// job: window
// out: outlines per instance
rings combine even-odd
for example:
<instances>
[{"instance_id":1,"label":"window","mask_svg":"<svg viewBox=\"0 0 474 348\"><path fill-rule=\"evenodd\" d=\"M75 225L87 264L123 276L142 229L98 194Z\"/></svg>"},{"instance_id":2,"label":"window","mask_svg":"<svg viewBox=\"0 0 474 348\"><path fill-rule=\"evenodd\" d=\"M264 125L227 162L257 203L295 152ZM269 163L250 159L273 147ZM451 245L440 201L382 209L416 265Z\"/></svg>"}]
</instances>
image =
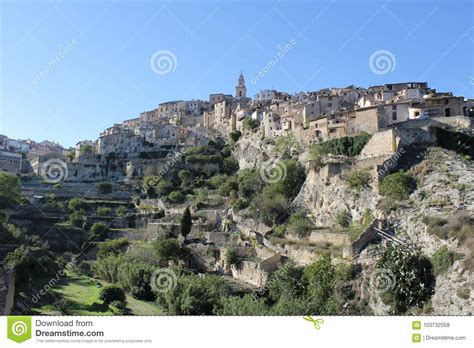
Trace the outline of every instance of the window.
<instances>
[{"instance_id":1,"label":"window","mask_svg":"<svg viewBox=\"0 0 474 348\"><path fill-rule=\"evenodd\" d=\"M394 112L392 114L392 120L397 120L397 114L398 113Z\"/></svg>"},{"instance_id":2,"label":"window","mask_svg":"<svg viewBox=\"0 0 474 348\"><path fill-rule=\"evenodd\" d=\"M392 110L397 110L397 105L396 104L392 106Z\"/></svg>"},{"instance_id":3,"label":"window","mask_svg":"<svg viewBox=\"0 0 474 348\"><path fill-rule=\"evenodd\" d=\"M415 111L414 116L416 117L420 115L420 112L419 111Z\"/></svg>"},{"instance_id":4,"label":"window","mask_svg":"<svg viewBox=\"0 0 474 348\"><path fill-rule=\"evenodd\" d=\"M446 108L445 111L445 116L447 117L451 116L451 112L450 108Z\"/></svg>"},{"instance_id":5,"label":"window","mask_svg":"<svg viewBox=\"0 0 474 348\"><path fill-rule=\"evenodd\" d=\"M445 105L448 105L449 104L449 100L447 99L445 99L444 103L445 101Z\"/></svg>"},{"instance_id":6,"label":"window","mask_svg":"<svg viewBox=\"0 0 474 348\"><path fill-rule=\"evenodd\" d=\"M332 107L332 103L330 101L328 104L328 107Z\"/></svg>"}]
</instances>

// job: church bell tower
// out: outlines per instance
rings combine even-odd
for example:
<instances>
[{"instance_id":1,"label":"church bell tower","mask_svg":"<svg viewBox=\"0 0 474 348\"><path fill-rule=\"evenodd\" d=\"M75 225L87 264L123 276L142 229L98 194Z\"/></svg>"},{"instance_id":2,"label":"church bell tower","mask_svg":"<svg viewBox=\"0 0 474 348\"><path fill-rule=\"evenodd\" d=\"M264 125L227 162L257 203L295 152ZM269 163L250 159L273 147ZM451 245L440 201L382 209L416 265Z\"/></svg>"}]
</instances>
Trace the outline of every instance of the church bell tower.
<instances>
[{"instance_id":1,"label":"church bell tower","mask_svg":"<svg viewBox=\"0 0 474 348\"><path fill-rule=\"evenodd\" d=\"M246 96L247 89L246 89L244 77L242 73L242 71L239 77L238 82L238 83L236 87L236 95L234 95L238 98L245 98Z\"/></svg>"}]
</instances>

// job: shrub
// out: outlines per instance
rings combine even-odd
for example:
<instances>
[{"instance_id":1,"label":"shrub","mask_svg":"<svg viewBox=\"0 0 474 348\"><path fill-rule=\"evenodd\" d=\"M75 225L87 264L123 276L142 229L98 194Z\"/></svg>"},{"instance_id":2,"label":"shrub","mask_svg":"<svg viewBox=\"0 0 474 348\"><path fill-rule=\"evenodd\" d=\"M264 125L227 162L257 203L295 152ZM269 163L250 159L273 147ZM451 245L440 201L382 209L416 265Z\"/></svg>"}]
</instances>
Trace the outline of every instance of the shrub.
<instances>
[{"instance_id":1,"label":"shrub","mask_svg":"<svg viewBox=\"0 0 474 348\"><path fill-rule=\"evenodd\" d=\"M274 226L272 230L272 235L276 237L283 238L285 235L286 230L286 226L284 225L277 225L279 226Z\"/></svg>"},{"instance_id":2,"label":"shrub","mask_svg":"<svg viewBox=\"0 0 474 348\"><path fill-rule=\"evenodd\" d=\"M184 183L186 183L190 181L193 177L192 173L188 170L181 170L178 172L178 176L180 180Z\"/></svg>"},{"instance_id":3,"label":"shrub","mask_svg":"<svg viewBox=\"0 0 474 348\"><path fill-rule=\"evenodd\" d=\"M296 233L299 237L307 237L314 228L312 221L301 213L298 212L291 215L288 222L288 229L292 232Z\"/></svg>"},{"instance_id":4,"label":"shrub","mask_svg":"<svg viewBox=\"0 0 474 348\"><path fill-rule=\"evenodd\" d=\"M96 186L99 193L103 194L107 194L112 193L112 184L109 182L103 181L98 183L97 182Z\"/></svg>"},{"instance_id":5,"label":"shrub","mask_svg":"<svg viewBox=\"0 0 474 348\"><path fill-rule=\"evenodd\" d=\"M205 188L195 189L195 191L196 199L197 203L204 203L207 199L209 194L209 190L208 189L204 187Z\"/></svg>"},{"instance_id":6,"label":"shrub","mask_svg":"<svg viewBox=\"0 0 474 348\"><path fill-rule=\"evenodd\" d=\"M215 189L218 189L227 182L228 178L228 176L226 175L218 174L208 179L208 182L211 187Z\"/></svg>"},{"instance_id":7,"label":"shrub","mask_svg":"<svg viewBox=\"0 0 474 348\"><path fill-rule=\"evenodd\" d=\"M110 216L112 211L111 208L107 207L99 207L97 210L97 215L105 217L106 216Z\"/></svg>"},{"instance_id":8,"label":"shrub","mask_svg":"<svg viewBox=\"0 0 474 348\"><path fill-rule=\"evenodd\" d=\"M243 122L243 129L246 130L252 130L258 127L259 126L259 122L258 121L251 118L245 118Z\"/></svg>"},{"instance_id":9,"label":"shrub","mask_svg":"<svg viewBox=\"0 0 474 348\"><path fill-rule=\"evenodd\" d=\"M310 156L315 159L321 156L330 154L335 155L356 156L360 154L360 153L372 136L368 134L363 134L358 136L350 137L343 137L335 139L330 140L319 144L315 144L310 147Z\"/></svg>"},{"instance_id":10,"label":"shrub","mask_svg":"<svg viewBox=\"0 0 474 348\"><path fill-rule=\"evenodd\" d=\"M381 195L391 198L395 199L404 200L408 199L410 193L413 185L413 181L411 177L410 177L402 171L392 174L388 175L384 178L380 184L380 191Z\"/></svg>"},{"instance_id":11,"label":"shrub","mask_svg":"<svg viewBox=\"0 0 474 348\"><path fill-rule=\"evenodd\" d=\"M229 175L233 175L239 168L238 162L234 158L229 156L229 157L223 159L222 167L221 169L222 173L228 174Z\"/></svg>"},{"instance_id":12,"label":"shrub","mask_svg":"<svg viewBox=\"0 0 474 348\"><path fill-rule=\"evenodd\" d=\"M224 297L222 300L222 308L218 310L218 315L247 316L251 315L256 316L268 315L270 314L268 305L265 303L265 299L261 298L256 298L255 295L249 294L245 294L243 297L235 296Z\"/></svg>"},{"instance_id":13,"label":"shrub","mask_svg":"<svg viewBox=\"0 0 474 348\"><path fill-rule=\"evenodd\" d=\"M155 192L160 195L167 195L172 192L172 191L174 187L172 183L168 180L164 179L162 179L156 184L155 188Z\"/></svg>"},{"instance_id":14,"label":"shrub","mask_svg":"<svg viewBox=\"0 0 474 348\"><path fill-rule=\"evenodd\" d=\"M104 240L107 236L108 232L108 227L104 224L100 222L97 222L92 225L90 230L91 234L91 238L90 236L91 241L100 241Z\"/></svg>"},{"instance_id":15,"label":"shrub","mask_svg":"<svg viewBox=\"0 0 474 348\"><path fill-rule=\"evenodd\" d=\"M322 313L327 313L334 312L335 305L333 302L333 297L335 282L335 276L336 270L332 263L331 257L327 255L304 268L304 273L308 283L308 294L311 299L320 309Z\"/></svg>"},{"instance_id":16,"label":"shrub","mask_svg":"<svg viewBox=\"0 0 474 348\"><path fill-rule=\"evenodd\" d=\"M74 211L78 211L82 209L86 209L88 206L87 202L82 198L81 198L75 197L77 198L72 198L68 203L68 209Z\"/></svg>"},{"instance_id":17,"label":"shrub","mask_svg":"<svg viewBox=\"0 0 474 348\"><path fill-rule=\"evenodd\" d=\"M421 255L418 251L412 251L406 250L393 246L389 246L382 254L380 259L377 264L377 268L381 274L385 275L389 278L389 283L385 293L386 300L392 305L392 309L394 313L402 313L412 306L416 306L421 307L425 301L429 299L433 292L433 287L435 279L432 272L432 266L429 260Z\"/></svg>"},{"instance_id":18,"label":"shrub","mask_svg":"<svg viewBox=\"0 0 474 348\"><path fill-rule=\"evenodd\" d=\"M222 306L222 301L229 293L229 289L222 277L211 275L206 275L202 278L192 275L178 276L176 285L173 289L162 294L158 294L157 302L165 308L168 314L173 315L209 315L218 313Z\"/></svg>"},{"instance_id":19,"label":"shrub","mask_svg":"<svg viewBox=\"0 0 474 348\"><path fill-rule=\"evenodd\" d=\"M232 206L236 212L237 211L247 208L249 205L249 201L244 198L238 198L232 205Z\"/></svg>"},{"instance_id":20,"label":"shrub","mask_svg":"<svg viewBox=\"0 0 474 348\"><path fill-rule=\"evenodd\" d=\"M120 302L125 303L126 301L125 291L120 287L115 285L108 285L103 287L100 291L99 299L103 301L105 303L104 304L108 305L115 301L119 301Z\"/></svg>"},{"instance_id":21,"label":"shrub","mask_svg":"<svg viewBox=\"0 0 474 348\"><path fill-rule=\"evenodd\" d=\"M281 265L275 272L273 272L268 283L269 297L271 300L276 301L280 298L300 297L306 294L307 286L307 281L304 275L304 269L290 262Z\"/></svg>"},{"instance_id":22,"label":"shrub","mask_svg":"<svg viewBox=\"0 0 474 348\"><path fill-rule=\"evenodd\" d=\"M263 185L263 182L260 175L259 171L246 169L240 171L238 176L239 186L239 192L242 196L246 198L250 198L254 193L259 192Z\"/></svg>"},{"instance_id":23,"label":"shrub","mask_svg":"<svg viewBox=\"0 0 474 348\"><path fill-rule=\"evenodd\" d=\"M345 179L349 184L349 186L357 191L359 191L370 186L370 184L372 181L372 175L366 170L359 169L355 169L350 171L346 174Z\"/></svg>"},{"instance_id":24,"label":"shrub","mask_svg":"<svg viewBox=\"0 0 474 348\"><path fill-rule=\"evenodd\" d=\"M448 219L435 216L424 216L422 220L427 226L428 224L427 232L436 236L442 239L457 238L459 242L463 243L472 236L472 232L474 228L474 217L467 214L457 214Z\"/></svg>"},{"instance_id":25,"label":"shrub","mask_svg":"<svg viewBox=\"0 0 474 348\"><path fill-rule=\"evenodd\" d=\"M103 242L100 242L97 244L98 248L97 256L98 258L107 256L111 254L117 255L124 251L124 250L129 244L128 240L125 238L118 238L120 239L116 239Z\"/></svg>"},{"instance_id":26,"label":"shrub","mask_svg":"<svg viewBox=\"0 0 474 348\"><path fill-rule=\"evenodd\" d=\"M239 188L238 182L234 179L233 178L229 178L224 184L219 187L219 194L223 196L229 196L233 190L234 191L237 192Z\"/></svg>"},{"instance_id":27,"label":"shrub","mask_svg":"<svg viewBox=\"0 0 474 348\"><path fill-rule=\"evenodd\" d=\"M229 134L229 139L231 143L236 143L238 141L242 134L240 131L234 131L230 133Z\"/></svg>"},{"instance_id":28,"label":"shrub","mask_svg":"<svg viewBox=\"0 0 474 348\"><path fill-rule=\"evenodd\" d=\"M229 247L226 249L225 258L225 263L227 267L232 266L230 265L235 265L238 263L239 259L238 255L235 249Z\"/></svg>"},{"instance_id":29,"label":"shrub","mask_svg":"<svg viewBox=\"0 0 474 348\"><path fill-rule=\"evenodd\" d=\"M182 257L183 253L180 245L178 241L174 238L167 238L165 239L159 239L154 242L153 246L156 253L157 257L160 261L167 262L171 260L176 261Z\"/></svg>"},{"instance_id":30,"label":"shrub","mask_svg":"<svg viewBox=\"0 0 474 348\"><path fill-rule=\"evenodd\" d=\"M110 303L110 306L114 309L115 309L118 314L125 314L126 312L126 304L123 302L115 300Z\"/></svg>"},{"instance_id":31,"label":"shrub","mask_svg":"<svg viewBox=\"0 0 474 348\"><path fill-rule=\"evenodd\" d=\"M127 215L128 214L128 210L126 206L119 206L116 210L116 215L120 217L123 217Z\"/></svg>"},{"instance_id":32,"label":"shrub","mask_svg":"<svg viewBox=\"0 0 474 348\"><path fill-rule=\"evenodd\" d=\"M93 149L92 145L88 144L84 145L81 145L80 148L80 155L89 154L93 153Z\"/></svg>"},{"instance_id":33,"label":"shrub","mask_svg":"<svg viewBox=\"0 0 474 348\"><path fill-rule=\"evenodd\" d=\"M456 258L456 254L448 249L446 246L442 246L434 253L431 259L433 266L434 275L438 275L445 272L453 265Z\"/></svg>"},{"instance_id":34,"label":"shrub","mask_svg":"<svg viewBox=\"0 0 474 348\"><path fill-rule=\"evenodd\" d=\"M345 210L344 210L337 212L335 219L337 223L340 227L346 228L349 227L349 226L351 222L351 216L349 212Z\"/></svg>"},{"instance_id":35,"label":"shrub","mask_svg":"<svg viewBox=\"0 0 474 348\"><path fill-rule=\"evenodd\" d=\"M59 189L63 188L63 184L61 183L57 183L53 185L54 189Z\"/></svg>"},{"instance_id":36,"label":"shrub","mask_svg":"<svg viewBox=\"0 0 474 348\"><path fill-rule=\"evenodd\" d=\"M169 200L174 203L179 203L184 201L185 200L185 196L179 191L173 191L167 196L168 200Z\"/></svg>"},{"instance_id":37,"label":"shrub","mask_svg":"<svg viewBox=\"0 0 474 348\"><path fill-rule=\"evenodd\" d=\"M69 221L71 224L73 226L83 228L86 221L86 217L84 215L83 211L73 211L69 216Z\"/></svg>"},{"instance_id":38,"label":"shrub","mask_svg":"<svg viewBox=\"0 0 474 348\"><path fill-rule=\"evenodd\" d=\"M258 196L256 200L252 202L252 209L255 211L259 211L261 219L266 225L271 226L277 223L282 223L287 217L289 200L282 194L273 189L270 185L263 190L262 194Z\"/></svg>"}]
</instances>

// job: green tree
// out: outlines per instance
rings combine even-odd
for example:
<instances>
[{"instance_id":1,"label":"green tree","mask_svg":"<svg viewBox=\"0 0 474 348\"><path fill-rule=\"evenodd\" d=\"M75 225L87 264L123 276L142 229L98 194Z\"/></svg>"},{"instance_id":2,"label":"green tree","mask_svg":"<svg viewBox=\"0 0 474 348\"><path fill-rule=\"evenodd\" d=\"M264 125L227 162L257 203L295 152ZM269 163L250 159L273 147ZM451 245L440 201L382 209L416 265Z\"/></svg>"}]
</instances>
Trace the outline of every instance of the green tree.
<instances>
[{"instance_id":1,"label":"green tree","mask_svg":"<svg viewBox=\"0 0 474 348\"><path fill-rule=\"evenodd\" d=\"M193 177L192 173L188 170L181 170L178 172L178 176L180 180L181 180L183 185L186 185L189 181L193 179Z\"/></svg>"},{"instance_id":2,"label":"green tree","mask_svg":"<svg viewBox=\"0 0 474 348\"><path fill-rule=\"evenodd\" d=\"M118 286L114 285L107 285L102 288L100 292L99 299L101 300L107 305L114 301L118 301L124 303L126 302L125 290Z\"/></svg>"},{"instance_id":3,"label":"green tree","mask_svg":"<svg viewBox=\"0 0 474 348\"><path fill-rule=\"evenodd\" d=\"M304 269L290 262L287 262L278 268L271 276L268 286L270 299L275 302L282 298L288 298L305 296L308 284L304 276Z\"/></svg>"},{"instance_id":4,"label":"green tree","mask_svg":"<svg viewBox=\"0 0 474 348\"><path fill-rule=\"evenodd\" d=\"M176 261L184 257L185 255L184 251L182 250L180 245L178 241L174 238L168 238L164 239L159 239L153 243L154 249L159 260L167 264L170 260Z\"/></svg>"},{"instance_id":5,"label":"green tree","mask_svg":"<svg viewBox=\"0 0 474 348\"><path fill-rule=\"evenodd\" d=\"M185 196L179 191L173 191L167 196L168 200L174 203L179 203L184 201L185 200Z\"/></svg>"},{"instance_id":6,"label":"green tree","mask_svg":"<svg viewBox=\"0 0 474 348\"><path fill-rule=\"evenodd\" d=\"M334 293L335 277L335 268L332 264L331 258L329 255L325 255L319 260L307 266L304 271L308 282L308 294L312 301L321 311L326 313L325 308L326 304L330 301Z\"/></svg>"},{"instance_id":7,"label":"green tree","mask_svg":"<svg viewBox=\"0 0 474 348\"><path fill-rule=\"evenodd\" d=\"M252 203L252 209L256 211L257 209L262 220L266 225L271 226L277 223L282 223L286 218L288 213L288 209L289 201L287 197L281 193L280 193L278 189L273 186L268 186L263 189L263 191Z\"/></svg>"},{"instance_id":8,"label":"green tree","mask_svg":"<svg viewBox=\"0 0 474 348\"><path fill-rule=\"evenodd\" d=\"M170 315L208 315L217 314L222 309L222 300L229 294L229 290L222 277L211 275L207 275L202 278L192 275L178 276L176 287L163 294L159 294L157 300L167 311Z\"/></svg>"},{"instance_id":9,"label":"green tree","mask_svg":"<svg viewBox=\"0 0 474 348\"><path fill-rule=\"evenodd\" d=\"M222 302L222 308L218 309L218 315L247 316L260 316L269 314L269 307L265 302L265 298L258 298L253 295L249 294L245 294L243 297L235 296L224 297L221 302Z\"/></svg>"},{"instance_id":10,"label":"green tree","mask_svg":"<svg viewBox=\"0 0 474 348\"><path fill-rule=\"evenodd\" d=\"M192 218L191 213L189 207L186 207L184 211L180 221L181 227L180 232L183 237L186 238L189 233L191 232L192 224Z\"/></svg>"},{"instance_id":11,"label":"green tree","mask_svg":"<svg viewBox=\"0 0 474 348\"><path fill-rule=\"evenodd\" d=\"M0 173L0 208L5 208L17 205L22 202L22 197L20 189L20 181L18 177L8 174L4 173Z\"/></svg>"},{"instance_id":12,"label":"green tree","mask_svg":"<svg viewBox=\"0 0 474 348\"><path fill-rule=\"evenodd\" d=\"M390 285L384 295L388 301L392 306L393 313L402 313L412 306L422 306L425 301L428 300L432 293L435 279L432 272L432 266L430 262L426 257L422 256L418 250L407 250L390 245L382 254L380 259L377 264L377 269L387 275L391 280Z\"/></svg>"}]
</instances>

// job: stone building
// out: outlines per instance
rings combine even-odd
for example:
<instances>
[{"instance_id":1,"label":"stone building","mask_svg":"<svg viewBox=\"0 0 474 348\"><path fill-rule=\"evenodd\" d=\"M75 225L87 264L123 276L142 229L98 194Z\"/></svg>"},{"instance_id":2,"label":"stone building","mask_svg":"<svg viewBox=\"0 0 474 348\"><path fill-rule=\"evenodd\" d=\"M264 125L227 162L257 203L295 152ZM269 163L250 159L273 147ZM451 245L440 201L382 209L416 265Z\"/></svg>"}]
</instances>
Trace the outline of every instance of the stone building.
<instances>
[{"instance_id":1,"label":"stone building","mask_svg":"<svg viewBox=\"0 0 474 348\"><path fill-rule=\"evenodd\" d=\"M22 158L22 154L5 151L0 151L0 170L1 172L5 172L13 174L20 174L21 172L23 159Z\"/></svg>"},{"instance_id":2,"label":"stone building","mask_svg":"<svg viewBox=\"0 0 474 348\"><path fill-rule=\"evenodd\" d=\"M108 132L102 133L98 140L98 153L101 155L106 155L110 153L120 153L139 152L143 144L143 136L137 135L132 131L128 129L115 128L113 132Z\"/></svg>"}]
</instances>

